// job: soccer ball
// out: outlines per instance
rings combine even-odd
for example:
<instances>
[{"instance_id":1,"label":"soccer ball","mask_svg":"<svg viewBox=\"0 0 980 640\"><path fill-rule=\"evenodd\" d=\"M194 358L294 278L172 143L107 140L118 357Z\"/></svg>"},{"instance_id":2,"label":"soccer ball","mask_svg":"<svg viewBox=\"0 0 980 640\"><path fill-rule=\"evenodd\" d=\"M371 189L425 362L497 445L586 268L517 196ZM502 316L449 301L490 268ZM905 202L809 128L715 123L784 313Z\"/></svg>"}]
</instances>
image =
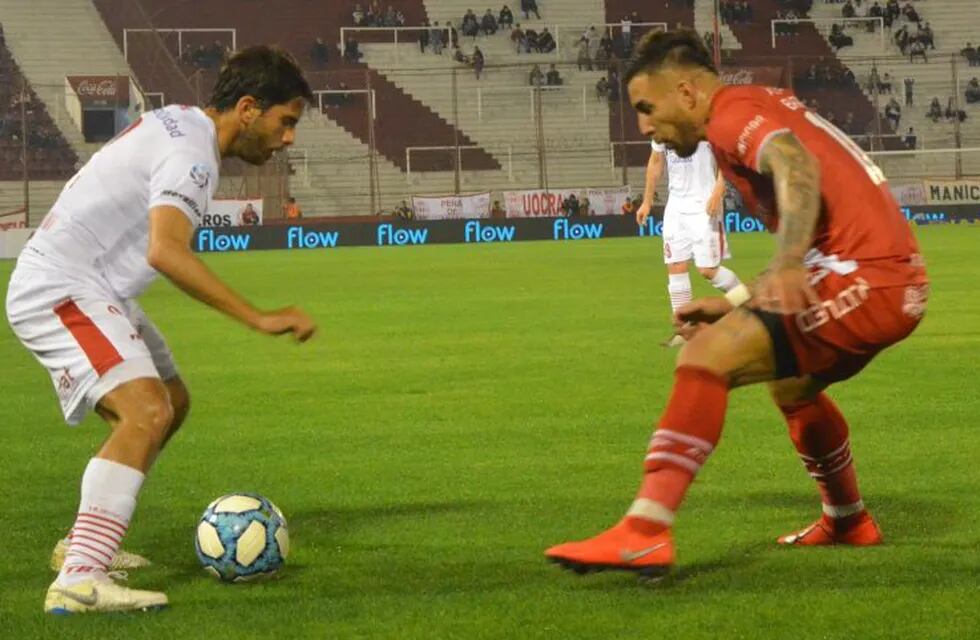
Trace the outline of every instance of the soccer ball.
<instances>
[{"instance_id":1,"label":"soccer ball","mask_svg":"<svg viewBox=\"0 0 980 640\"><path fill-rule=\"evenodd\" d=\"M224 581L240 582L274 574L282 567L289 551L289 540L287 524L282 512L270 501L257 494L241 493L222 496L211 503L201 517L196 531L195 546L198 558L205 570Z\"/></svg>"}]
</instances>

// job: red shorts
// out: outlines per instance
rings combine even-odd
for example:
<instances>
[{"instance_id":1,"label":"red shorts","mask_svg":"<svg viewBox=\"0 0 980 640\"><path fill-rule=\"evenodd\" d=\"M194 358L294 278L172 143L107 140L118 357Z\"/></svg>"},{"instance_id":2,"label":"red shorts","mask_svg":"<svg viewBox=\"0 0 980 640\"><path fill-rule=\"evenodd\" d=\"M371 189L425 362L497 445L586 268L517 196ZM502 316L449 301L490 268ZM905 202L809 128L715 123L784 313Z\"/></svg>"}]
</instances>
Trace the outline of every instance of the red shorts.
<instances>
[{"instance_id":1,"label":"red shorts","mask_svg":"<svg viewBox=\"0 0 980 640\"><path fill-rule=\"evenodd\" d=\"M814 270L811 282L823 303L796 315L781 315L753 310L766 325L773 339L778 379L808 375L828 383L845 380L859 372L881 351L905 338L917 327L925 312L928 295L928 284L923 270L911 271L905 284L896 284L893 271L887 267L867 268L862 266L852 273L844 275L824 270Z\"/></svg>"}]
</instances>

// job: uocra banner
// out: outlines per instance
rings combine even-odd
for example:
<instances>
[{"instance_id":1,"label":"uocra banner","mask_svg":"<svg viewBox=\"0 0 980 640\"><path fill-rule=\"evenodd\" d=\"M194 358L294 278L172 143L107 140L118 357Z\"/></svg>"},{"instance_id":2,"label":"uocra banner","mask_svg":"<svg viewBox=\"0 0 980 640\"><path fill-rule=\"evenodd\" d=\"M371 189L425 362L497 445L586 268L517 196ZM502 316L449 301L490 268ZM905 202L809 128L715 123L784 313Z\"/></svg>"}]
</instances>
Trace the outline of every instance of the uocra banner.
<instances>
[{"instance_id":1,"label":"uocra banner","mask_svg":"<svg viewBox=\"0 0 980 640\"><path fill-rule=\"evenodd\" d=\"M578 199L580 190L568 189L560 190L536 190L514 191L504 192L506 215L509 218L544 217L558 217L563 215L562 204L566 198L574 193Z\"/></svg>"},{"instance_id":2,"label":"uocra banner","mask_svg":"<svg viewBox=\"0 0 980 640\"><path fill-rule=\"evenodd\" d=\"M490 191L476 194L439 196L412 196L412 204L416 219L423 220L486 218L490 217Z\"/></svg>"},{"instance_id":3,"label":"uocra banner","mask_svg":"<svg viewBox=\"0 0 980 640\"><path fill-rule=\"evenodd\" d=\"M261 225L263 218L263 199L255 199L241 200L237 199L213 199L210 204L208 212L203 218L202 227L249 226Z\"/></svg>"}]
</instances>

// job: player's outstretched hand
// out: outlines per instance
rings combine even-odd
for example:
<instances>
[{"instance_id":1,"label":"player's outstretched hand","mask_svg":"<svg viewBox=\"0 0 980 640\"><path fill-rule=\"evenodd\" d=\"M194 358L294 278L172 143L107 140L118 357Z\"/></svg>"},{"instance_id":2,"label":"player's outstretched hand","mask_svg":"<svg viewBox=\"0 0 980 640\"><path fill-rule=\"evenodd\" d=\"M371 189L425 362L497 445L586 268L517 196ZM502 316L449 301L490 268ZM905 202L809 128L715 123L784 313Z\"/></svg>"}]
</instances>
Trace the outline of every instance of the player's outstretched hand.
<instances>
[{"instance_id":1,"label":"player's outstretched hand","mask_svg":"<svg viewBox=\"0 0 980 640\"><path fill-rule=\"evenodd\" d=\"M755 284L751 304L766 311L781 314L797 314L812 306L821 304L821 300L809 282L810 274L807 268L800 262L776 265L759 277Z\"/></svg>"},{"instance_id":2,"label":"player's outstretched hand","mask_svg":"<svg viewBox=\"0 0 980 640\"><path fill-rule=\"evenodd\" d=\"M642 227L646 222L650 214L652 206L650 202L643 201L638 208L635 215L637 224Z\"/></svg>"},{"instance_id":3,"label":"player's outstretched hand","mask_svg":"<svg viewBox=\"0 0 980 640\"><path fill-rule=\"evenodd\" d=\"M256 330L269 335L277 335L292 334L295 340L299 342L305 342L315 334L317 327L313 320L301 309L292 306L274 311L263 313L259 318L256 325Z\"/></svg>"},{"instance_id":4,"label":"player's outstretched hand","mask_svg":"<svg viewBox=\"0 0 980 640\"><path fill-rule=\"evenodd\" d=\"M707 297L694 300L679 307L674 314L674 324L679 333L687 325L694 326L713 323L733 310L734 306L724 297Z\"/></svg>"}]
</instances>

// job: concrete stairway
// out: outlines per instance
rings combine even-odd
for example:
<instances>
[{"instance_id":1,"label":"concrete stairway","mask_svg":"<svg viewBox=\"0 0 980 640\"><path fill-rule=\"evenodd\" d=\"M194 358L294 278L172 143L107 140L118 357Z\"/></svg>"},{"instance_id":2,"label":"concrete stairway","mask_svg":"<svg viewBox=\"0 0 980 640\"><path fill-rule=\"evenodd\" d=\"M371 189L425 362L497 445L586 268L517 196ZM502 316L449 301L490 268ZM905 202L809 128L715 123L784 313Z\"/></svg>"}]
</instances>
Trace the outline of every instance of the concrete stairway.
<instances>
[{"instance_id":1,"label":"concrete stairway","mask_svg":"<svg viewBox=\"0 0 980 640\"><path fill-rule=\"evenodd\" d=\"M46 106L65 138L79 152L91 151L98 146L85 143L80 131L67 114L64 103L65 75L131 75L127 64L90 0L0 0L0 10L8 47L12 52L23 73Z\"/></svg>"}]
</instances>

